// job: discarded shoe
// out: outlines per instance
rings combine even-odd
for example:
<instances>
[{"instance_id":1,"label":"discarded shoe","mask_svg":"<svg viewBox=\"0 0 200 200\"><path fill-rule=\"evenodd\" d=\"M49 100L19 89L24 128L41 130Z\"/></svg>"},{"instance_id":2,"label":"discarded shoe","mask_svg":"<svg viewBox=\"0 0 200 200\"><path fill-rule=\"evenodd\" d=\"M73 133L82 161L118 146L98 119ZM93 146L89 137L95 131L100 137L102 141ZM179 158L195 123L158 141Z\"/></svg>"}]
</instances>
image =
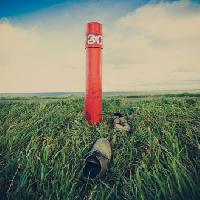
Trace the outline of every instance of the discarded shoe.
<instances>
[{"instance_id":1,"label":"discarded shoe","mask_svg":"<svg viewBox=\"0 0 200 200\"><path fill-rule=\"evenodd\" d=\"M126 120L121 113L114 113L113 126L115 130L124 131L128 132L131 131L131 127L130 126L127 122Z\"/></svg>"},{"instance_id":2,"label":"discarded shoe","mask_svg":"<svg viewBox=\"0 0 200 200\"><path fill-rule=\"evenodd\" d=\"M108 168L107 167L108 163L111 158L111 146L109 142L106 138L101 138L96 141L91 150L88 154L86 158L86 161L85 166L83 170L83 175L90 178L101 177L105 174Z\"/></svg>"}]
</instances>

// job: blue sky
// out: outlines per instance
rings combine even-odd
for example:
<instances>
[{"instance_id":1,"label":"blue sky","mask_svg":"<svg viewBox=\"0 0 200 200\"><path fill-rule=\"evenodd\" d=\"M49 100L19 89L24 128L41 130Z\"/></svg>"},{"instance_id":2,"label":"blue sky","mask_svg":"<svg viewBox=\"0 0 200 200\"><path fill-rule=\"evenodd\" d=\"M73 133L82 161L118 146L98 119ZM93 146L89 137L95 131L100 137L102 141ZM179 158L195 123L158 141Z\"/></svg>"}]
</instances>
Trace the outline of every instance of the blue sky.
<instances>
[{"instance_id":1,"label":"blue sky","mask_svg":"<svg viewBox=\"0 0 200 200\"><path fill-rule=\"evenodd\" d=\"M108 1L104 0L78 0L74 1L66 0L0 0L0 17L15 17L21 15L25 15L30 13L35 12L51 7L60 5L64 5L70 7L70 6L75 4L84 5L92 3L101 4L112 4L122 2L127 4L130 6L127 8L131 9L136 8L150 2L157 3L161 1L141 0L112 0ZM171 0L167 1L170 2L170 1Z\"/></svg>"},{"instance_id":2,"label":"blue sky","mask_svg":"<svg viewBox=\"0 0 200 200\"><path fill-rule=\"evenodd\" d=\"M187 0L173 1L119 0L101 0L73 1L59 0L55 1L51 0L42 1L20 0L0 0L0 92L34 92L71 91L85 91L85 51L84 47L85 37L85 26L88 21L100 21L103 25L103 39L104 43L102 68L103 72L103 91L131 91L200 89L200 59L199 55L200 49L200 7L199 1L191 1Z\"/></svg>"},{"instance_id":3,"label":"blue sky","mask_svg":"<svg viewBox=\"0 0 200 200\"><path fill-rule=\"evenodd\" d=\"M39 0L0 0L0 17L9 17L21 15L27 14L31 12L37 11L48 7L53 6L57 4L66 3L72 3L72 1L60 0Z\"/></svg>"}]
</instances>

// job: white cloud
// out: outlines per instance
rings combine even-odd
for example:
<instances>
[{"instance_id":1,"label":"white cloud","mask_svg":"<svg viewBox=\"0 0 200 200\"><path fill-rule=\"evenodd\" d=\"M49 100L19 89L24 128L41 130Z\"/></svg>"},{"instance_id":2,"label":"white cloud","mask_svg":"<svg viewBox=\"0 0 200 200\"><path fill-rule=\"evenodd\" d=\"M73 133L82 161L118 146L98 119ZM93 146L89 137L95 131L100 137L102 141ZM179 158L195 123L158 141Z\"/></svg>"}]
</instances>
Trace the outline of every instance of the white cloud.
<instances>
[{"instance_id":1,"label":"white cloud","mask_svg":"<svg viewBox=\"0 0 200 200\"><path fill-rule=\"evenodd\" d=\"M200 28L200 7L187 1L182 1L171 3L149 4L138 9L123 16L118 15L121 5L115 7L99 8L89 17L90 11L89 7L83 9L76 7L74 11L61 10L63 12L48 12L38 13L34 16L26 18L21 25L13 24L3 20L0 24L0 92L20 92L65 91L84 91L85 77L85 70L84 29L85 23L93 17L96 20L100 20L104 25L103 75L103 87L105 91L110 90L133 90L176 89L199 89L200 71ZM116 16L111 19L111 15Z\"/></svg>"}]
</instances>

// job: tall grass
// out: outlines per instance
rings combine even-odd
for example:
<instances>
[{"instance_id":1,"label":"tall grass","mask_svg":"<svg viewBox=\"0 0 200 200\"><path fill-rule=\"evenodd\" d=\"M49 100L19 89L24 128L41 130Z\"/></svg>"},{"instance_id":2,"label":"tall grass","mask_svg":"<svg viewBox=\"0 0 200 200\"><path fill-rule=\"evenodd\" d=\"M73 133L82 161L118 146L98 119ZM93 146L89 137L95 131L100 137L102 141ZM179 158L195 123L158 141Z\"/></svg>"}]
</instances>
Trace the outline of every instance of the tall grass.
<instances>
[{"instance_id":1,"label":"tall grass","mask_svg":"<svg viewBox=\"0 0 200 200\"><path fill-rule=\"evenodd\" d=\"M0 104L0 199L106 199L200 199L200 99L184 98L180 100L176 98L172 99L160 98L134 103L128 102L123 98L112 97L104 99L104 116L103 123L98 126L88 126L83 117L83 98L77 97L70 97L63 100L47 103L8 103ZM93 143L100 137L106 137L111 141L113 153L108 172L105 177L101 179L85 180L82 176L82 171L84 164L84 158ZM122 112L133 128L132 132L127 134L113 130L109 124L113 112Z\"/></svg>"}]
</instances>

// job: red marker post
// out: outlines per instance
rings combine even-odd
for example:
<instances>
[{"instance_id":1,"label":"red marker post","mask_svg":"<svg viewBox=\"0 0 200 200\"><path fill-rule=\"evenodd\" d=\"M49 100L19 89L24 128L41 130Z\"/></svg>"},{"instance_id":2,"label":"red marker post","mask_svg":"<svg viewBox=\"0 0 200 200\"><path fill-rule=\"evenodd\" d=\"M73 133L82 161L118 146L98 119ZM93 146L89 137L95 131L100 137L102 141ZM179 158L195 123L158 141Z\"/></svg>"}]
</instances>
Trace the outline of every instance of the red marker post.
<instances>
[{"instance_id":1,"label":"red marker post","mask_svg":"<svg viewBox=\"0 0 200 200\"><path fill-rule=\"evenodd\" d=\"M90 125L94 125L99 124L102 120L102 74L101 70L102 62L102 26L100 23L96 22L91 22L87 24L86 37L86 42L85 46L86 50L86 88L85 101L84 114L85 118L88 122Z\"/></svg>"}]
</instances>

